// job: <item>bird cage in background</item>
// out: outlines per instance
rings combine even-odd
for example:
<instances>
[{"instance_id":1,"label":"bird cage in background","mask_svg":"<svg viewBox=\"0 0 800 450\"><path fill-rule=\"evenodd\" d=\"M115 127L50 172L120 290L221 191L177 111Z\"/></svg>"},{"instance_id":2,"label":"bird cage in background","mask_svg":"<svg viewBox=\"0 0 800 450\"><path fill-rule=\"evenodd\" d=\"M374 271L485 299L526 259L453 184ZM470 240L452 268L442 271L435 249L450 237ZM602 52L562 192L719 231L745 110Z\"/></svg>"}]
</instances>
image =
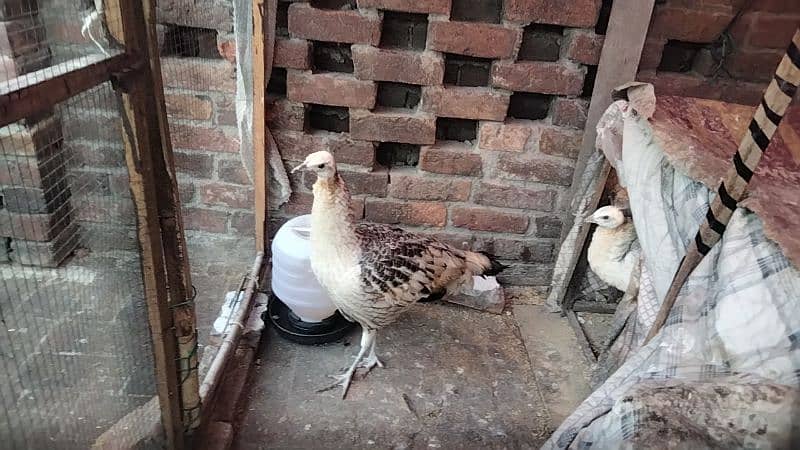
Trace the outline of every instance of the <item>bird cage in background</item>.
<instances>
[{"instance_id":1,"label":"bird cage in background","mask_svg":"<svg viewBox=\"0 0 800 450\"><path fill-rule=\"evenodd\" d=\"M133 446L182 448L184 433L197 426L201 404L198 393L198 358L193 299L160 79L154 2L23 0L4 0L0 5L0 280L0 409L0 440L3 448L123 448Z\"/></svg>"}]
</instances>

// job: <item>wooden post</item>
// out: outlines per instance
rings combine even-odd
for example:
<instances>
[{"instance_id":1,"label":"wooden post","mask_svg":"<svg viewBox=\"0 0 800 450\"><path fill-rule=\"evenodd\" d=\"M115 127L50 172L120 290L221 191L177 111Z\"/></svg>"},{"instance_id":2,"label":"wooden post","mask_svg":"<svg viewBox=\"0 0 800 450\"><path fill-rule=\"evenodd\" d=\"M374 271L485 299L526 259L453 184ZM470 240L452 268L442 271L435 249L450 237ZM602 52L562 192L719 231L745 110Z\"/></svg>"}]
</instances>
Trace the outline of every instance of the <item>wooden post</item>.
<instances>
[{"instance_id":1,"label":"wooden post","mask_svg":"<svg viewBox=\"0 0 800 450\"><path fill-rule=\"evenodd\" d=\"M600 59L582 142L581 150L576 163L572 185L570 200L577 194L577 189L588 161L595 149L596 127L602 115L611 103L613 89L625 83L635 80L655 0L615 0L613 4L606 36ZM584 224L573 242L562 241L562 248L569 248L573 254L566 266L570 269L564 279L565 286L552 286L553 292L547 302L552 305L561 305L574 272L575 265L588 236L589 227ZM598 188L590 202L596 206L599 202L610 168L605 166L597 183ZM563 230L572 229L574 216L569 216L565 218ZM570 213L575 213L570 206Z\"/></svg>"},{"instance_id":2,"label":"wooden post","mask_svg":"<svg viewBox=\"0 0 800 450\"><path fill-rule=\"evenodd\" d=\"M255 219L256 251L264 251L268 246L268 219L267 215L269 190L268 183L268 159L266 119L266 106L267 68L265 50L265 23L266 9L265 0L253 0L252 6L253 24L252 50L253 58L253 116L252 120L253 134L255 201ZM271 48L268 53L273 53Z\"/></svg>"},{"instance_id":3,"label":"wooden post","mask_svg":"<svg viewBox=\"0 0 800 450\"><path fill-rule=\"evenodd\" d=\"M184 432L198 425L200 408L198 387L195 321L185 244L183 237L173 160L166 117L155 24L155 14L152 0L121 2L111 0L106 3L106 16L111 34L124 45L126 52L147 61L139 70L118 75L114 86L120 92L124 129L124 137L132 194L136 205L148 310L155 353L158 394L168 448L182 449L185 445Z\"/></svg>"}]
</instances>

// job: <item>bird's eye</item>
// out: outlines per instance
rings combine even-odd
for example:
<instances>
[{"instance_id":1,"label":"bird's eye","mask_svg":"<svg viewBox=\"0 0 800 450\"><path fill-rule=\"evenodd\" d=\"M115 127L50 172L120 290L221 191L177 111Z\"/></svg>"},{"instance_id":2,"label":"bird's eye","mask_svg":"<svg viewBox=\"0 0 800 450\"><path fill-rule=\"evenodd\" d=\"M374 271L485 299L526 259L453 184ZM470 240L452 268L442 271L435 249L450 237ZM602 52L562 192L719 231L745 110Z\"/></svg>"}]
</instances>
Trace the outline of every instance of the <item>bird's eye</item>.
<instances>
[{"instance_id":1,"label":"bird's eye","mask_svg":"<svg viewBox=\"0 0 800 450\"><path fill-rule=\"evenodd\" d=\"M609 216L605 215L606 216L602 216L601 219L605 220L609 219Z\"/></svg>"},{"instance_id":2,"label":"bird's eye","mask_svg":"<svg viewBox=\"0 0 800 450\"><path fill-rule=\"evenodd\" d=\"M319 169L323 169L325 166L324 162L323 164L319 164L318 167Z\"/></svg>"}]
</instances>

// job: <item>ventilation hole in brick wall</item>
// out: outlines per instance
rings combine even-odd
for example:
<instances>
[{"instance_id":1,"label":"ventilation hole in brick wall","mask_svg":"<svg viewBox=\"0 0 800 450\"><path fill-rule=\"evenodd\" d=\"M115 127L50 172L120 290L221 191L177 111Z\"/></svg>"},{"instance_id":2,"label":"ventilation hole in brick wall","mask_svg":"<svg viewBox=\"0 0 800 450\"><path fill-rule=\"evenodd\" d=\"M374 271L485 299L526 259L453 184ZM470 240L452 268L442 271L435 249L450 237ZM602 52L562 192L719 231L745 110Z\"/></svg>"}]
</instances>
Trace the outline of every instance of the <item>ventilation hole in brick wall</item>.
<instances>
[{"instance_id":1,"label":"ventilation hole in brick wall","mask_svg":"<svg viewBox=\"0 0 800 450\"><path fill-rule=\"evenodd\" d=\"M357 8L355 0L310 0L310 5L315 8L335 10L352 10Z\"/></svg>"},{"instance_id":2,"label":"ventilation hole in brick wall","mask_svg":"<svg viewBox=\"0 0 800 450\"><path fill-rule=\"evenodd\" d=\"M584 82L583 89L581 95L583 97L591 97L594 87L595 81L597 74L597 68L596 64L591 66L587 66L587 71Z\"/></svg>"},{"instance_id":3,"label":"ventilation hole in brick wall","mask_svg":"<svg viewBox=\"0 0 800 450\"><path fill-rule=\"evenodd\" d=\"M512 94L509 105L508 114L509 117L520 119L539 120L546 118L548 115L550 105L552 100L552 96L543 94L520 92L516 92Z\"/></svg>"},{"instance_id":4,"label":"ventilation hole in brick wall","mask_svg":"<svg viewBox=\"0 0 800 450\"><path fill-rule=\"evenodd\" d=\"M291 3L287 2L281 2L280 0L277 4L276 15L276 35L282 37L289 37L288 24L288 10Z\"/></svg>"},{"instance_id":5,"label":"ventilation hole in brick wall","mask_svg":"<svg viewBox=\"0 0 800 450\"><path fill-rule=\"evenodd\" d=\"M561 45L563 40L563 27L550 25L532 24L524 28L522 43L519 52L518 60L541 61L555 61L559 59Z\"/></svg>"},{"instance_id":6,"label":"ventilation hole in brick wall","mask_svg":"<svg viewBox=\"0 0 800 450\"><path fill-rule=\"evenodd\" d=\"M595 27L595 33L602 35L606 34L611 12L613 0L602 0L601 9L600 7L599 17Z\"/></svg>"},{"instance_id":7,"label":"ventilation hole in brick wall","mask_svg":"<svg viewBox=\"0 0 800 450\"><path fill-rule=\"evenodd\" d=\"M448 85L469 86L488 86L489 84L491 69L491 59L475 58L461 55L449 54L445 54L445 63L444 84Z\"/></svg>"},{"instance_id":8,"label":"ventilation hole in brick wall","mask_svg":"<svg viewBox=\"0 0 800 450\"><path fill-rule=\"evenodd\" d=\"M500 23L501 16L502 0L452 0L451 14L450 19L456 21L472 21L479 22Z\"/></svg>"},{"instance_id":9,"label":"ventilation hole in brick wall","mask_svg":"<svg viewBox=\"0 0 800 450\"><path fill-rule=\"evenodd\" d=\"M383 25L381 33L380 47L387 48L394 48L424 50L427 36L427 16L423 14L414 14L385 11L383 17Z\"/></svg>"},{"instance_id":10,"label":"ventilation hole in brick wall","mask_svg":"<svg viewBox=\"0 0 800 450\"><path fill-rule=\"evenodd\" d=\"M221 56L217 48L216 31L207 29L178 26L168 26L164 36L164 40L161 51L162 56L196 57L207 58L214 58L219 59Z\"/></svg>"},{"instance_id":11,"label":"ventilation hole in brick wall","mask_svg":"<svg viewBox=\"0 0 800 450\"><path fill-rule=\"evenodd\" d=\"M287 86L287 73L286 69L282 68L273 68L267 88L267 92L274 95L284 97L286 96Z\"/></svg>"},{"instance_id":12,"label":"ventilation hole in brick wall","mask_svg":"<svg viewBox=\"0 0 800 450\"><path fill-rule=\"evenodd\" d=\"M678 72L687 72L691 70L695 59L698 53L704 46L704 44L693 43L674 40L669 40L664 47L661 60L658 69L659 71Z\"/></svg>"},{"instance_id":13,"label":"ventilation hole in brick wall","mask_svg":"<svg viewBox=\"0 0 800 450\"><path fill-rule=\"evenodd\" d=\"M377 105L387 107L413 109L418 105L421 97L421 86L399 83L387 82L378 82Z\"/></svg>"},{"instance_id":14,"label":"ventilation hole in brick wall","mask_svg":"<svg viewBox=\"0 0 800 450\"><path fill-rule=\"evenodd\" d=\"M419 161L420 146L411 144L387 142L383 142L378 145L376 152L376 158L378 163L386 167L409 166L417 166Z\"/></svg>"},{"instance_id":15,"label":"ventilation hole in brick wall","mask_svg":"<svg viewBox=\"0 0 800 450\"><path fill-rule=\"evenodd\" d=\"M436 140L466 141L474 141L477 136L477 121L475 120L448 118L439 117L436 121Z\"/></svg>"},{"instance_id":16,"label":"ventilation hole in brick wall","mask_svg":"<svg viewBox=\"0 0 800 450\"><path fill-rule=\"evenodd\" d=\"M340 107L323 105L311 104L308 109L309 125L312 130L323 130L335 132L349 132L349 110L345 107Z\"/></svg>"},{"instance_id":17,"label":"ventilation hole in brick wall","mask_svg":"<svg viewBox=\"0 0 800 450\"><path fill-rule=\"evenodd\" d=\"M335 72L354 73L354 67L352 57L351 48L349 44L315 41L313 41L313 60L314 72Z\"/></svg>"}]
</instances>

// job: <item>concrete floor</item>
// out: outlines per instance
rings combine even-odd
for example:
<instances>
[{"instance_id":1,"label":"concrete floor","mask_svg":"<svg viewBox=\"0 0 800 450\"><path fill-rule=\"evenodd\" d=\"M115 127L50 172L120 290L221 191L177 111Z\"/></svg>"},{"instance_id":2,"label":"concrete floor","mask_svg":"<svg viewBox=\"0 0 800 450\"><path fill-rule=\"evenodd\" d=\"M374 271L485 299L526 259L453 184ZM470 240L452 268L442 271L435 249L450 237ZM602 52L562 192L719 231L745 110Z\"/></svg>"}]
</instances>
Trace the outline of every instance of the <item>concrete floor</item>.
<instances>
[{"instance_id":1,"label":"concrete floor","mask_svg":"<svg viewBox=\"0 0 800 450\"><path fill-rule=\"evenodd\" d=\"M242 414L234 446L238 450L265 449L370 448L518 449L539 448L566 413L588 394L588 366L565 319L547 312L534 300L515 306L501 316L443 303L421 304L379 334L378 352L386 366L353 383L346 400L341 400L339 390L316 392L331 383L327 375L341 372L351 361L358 349L360 330L341 342L318 347L297 345L283 340L271 329L265 333L260 355L250 383L249 402ZM547 332L540 333L534 328L544 326Z\"/></svg>"}]
</instances>

